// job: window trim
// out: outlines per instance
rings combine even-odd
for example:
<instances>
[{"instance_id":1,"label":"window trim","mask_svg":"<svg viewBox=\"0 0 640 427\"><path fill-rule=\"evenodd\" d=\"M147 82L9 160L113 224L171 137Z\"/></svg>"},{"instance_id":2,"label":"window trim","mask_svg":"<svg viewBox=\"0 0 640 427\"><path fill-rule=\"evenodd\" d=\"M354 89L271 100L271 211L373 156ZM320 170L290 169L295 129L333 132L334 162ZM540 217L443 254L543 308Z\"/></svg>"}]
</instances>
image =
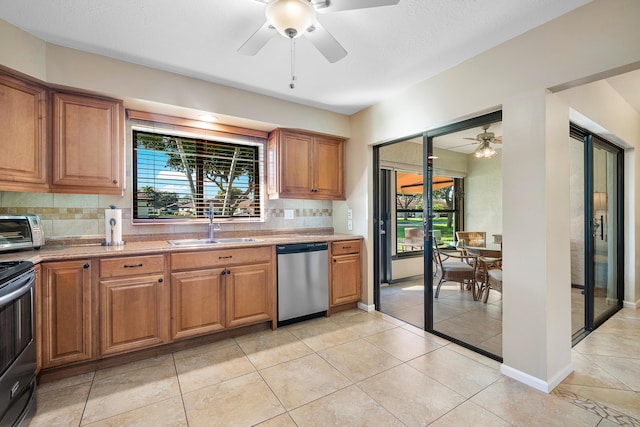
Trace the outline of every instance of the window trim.
<instances>
[{"instance_id":1,"label":"window trim","mask_svg":"<svg viewBox=\"0 0 640 427\"><path fill-rule=\"evenodd\" d=\"M144 225L159 224L163 225L194 224L209 222L208 218L191 218L187 217L175 218L133 218L133 207L135 203L135 186L133 172L136 166L134 160L135 142L133 136L136 131L227 143L248 145L258 147L259 169L259 201L260 217L214 217L214 222L237 223L253 223L266 221L266 203L267 193L266 170L266 145L268 132L230 126L207 123L175 117L136 111L127 111L129 120L127 132L131 139L132 177L132 192L131 196L132 210L132 225ZM163 122L151 121L146 119L163 120Z\"/></svg>"}]
</instances>

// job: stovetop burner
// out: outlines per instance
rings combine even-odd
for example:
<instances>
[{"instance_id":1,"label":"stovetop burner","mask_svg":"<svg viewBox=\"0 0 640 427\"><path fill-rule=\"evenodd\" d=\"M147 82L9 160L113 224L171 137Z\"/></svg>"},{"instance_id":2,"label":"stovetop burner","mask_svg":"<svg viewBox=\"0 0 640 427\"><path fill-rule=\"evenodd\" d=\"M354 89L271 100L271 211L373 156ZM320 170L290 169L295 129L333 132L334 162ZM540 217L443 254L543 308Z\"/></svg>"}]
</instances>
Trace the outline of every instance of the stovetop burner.
<instances>
[{"instance_id":1,"label":"stovetop burner","mask_svg":"<svg viewBox=\"0 0 640 427\"><path fill-rule=\"evenodd\" d=\"M5 282L17 275L28 270L33 266L33 262L21 260L23 261L6 261L0 262L0 287L2 287Z\"/></svg>"}]
</instances>

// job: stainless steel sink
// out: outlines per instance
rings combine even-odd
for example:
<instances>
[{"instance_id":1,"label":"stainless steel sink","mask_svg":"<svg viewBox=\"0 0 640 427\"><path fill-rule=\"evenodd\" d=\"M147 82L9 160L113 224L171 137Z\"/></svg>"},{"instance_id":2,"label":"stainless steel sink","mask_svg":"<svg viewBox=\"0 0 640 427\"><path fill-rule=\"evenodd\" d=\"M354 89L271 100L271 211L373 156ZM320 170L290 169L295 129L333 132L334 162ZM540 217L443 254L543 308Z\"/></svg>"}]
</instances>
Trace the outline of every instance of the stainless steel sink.
<instances>
[{"instance_id":1,"label":"stainless steel sink","mask_svg":"<svg viewBox=\"0 0 640 427\"><path fill-rule=\"evenodd\" d=\"M246 237L244 238L219 238L215 239L215 241L221 244L225 244L225 243L229 244L234 243L257 242L263 241L260 239Z\"/></svg>"},{"instance_id":2,"label":"stainless steel sink","mask_svg":"<svg viewBox=\"0 0 640 427\"><path fill-rule=\"evenodd\" d=\"M245 243L248 242L257 242L261 241L260 239L250 238L217 238L212 240L208 239L190 239L172 240L167 242L172 246L201 246L221 244Z\"/></svg>"},{"instance_id":3,"label":"stainless steel sink","mask_svg":"<svg viewBox=\"0 0 640 427\"><path fill-rule=\"evenodd\" d=\"M181 240L173 240L167 242L172 246L196 246L209 245L218 244L217 240L201 239L183 239Z\"/></svg>"}]
</instances>

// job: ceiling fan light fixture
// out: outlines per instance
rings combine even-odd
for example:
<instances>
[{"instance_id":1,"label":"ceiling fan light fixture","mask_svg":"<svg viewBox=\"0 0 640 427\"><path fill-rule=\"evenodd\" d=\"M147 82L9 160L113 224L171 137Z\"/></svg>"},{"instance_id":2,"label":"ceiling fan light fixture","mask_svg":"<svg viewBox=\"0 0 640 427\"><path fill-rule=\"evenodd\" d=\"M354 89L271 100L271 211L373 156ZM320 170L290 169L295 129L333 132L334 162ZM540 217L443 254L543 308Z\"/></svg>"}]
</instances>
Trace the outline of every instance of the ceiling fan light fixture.
<instances>
[{"instance_id":1,"label":"ceiling fan light fixture","mask_svg":"<svg viewBox=\"0 0 640 427\"><path fill-rule=\"evenodd\" d=\"M282 36L289 38L296 38L302 36L308 28L312 26L316 19L316 10L308 0L270 0L265 9L265 16L270 25L274 27Z\"/></svg>"},{"instance_id":2,"label":"ceiling fan light fixture","mask_svg":"<svg viewBox=\"0 0 640 427\"><path fill-rule=\"evenodd\" d=\"M491 146L489 141L483 141L483 143L482 141L476 150L475 149L474 156L477 158L489 158L493 157L496 153L495 148L494 150Z\"/></svg>"}]
</instances>

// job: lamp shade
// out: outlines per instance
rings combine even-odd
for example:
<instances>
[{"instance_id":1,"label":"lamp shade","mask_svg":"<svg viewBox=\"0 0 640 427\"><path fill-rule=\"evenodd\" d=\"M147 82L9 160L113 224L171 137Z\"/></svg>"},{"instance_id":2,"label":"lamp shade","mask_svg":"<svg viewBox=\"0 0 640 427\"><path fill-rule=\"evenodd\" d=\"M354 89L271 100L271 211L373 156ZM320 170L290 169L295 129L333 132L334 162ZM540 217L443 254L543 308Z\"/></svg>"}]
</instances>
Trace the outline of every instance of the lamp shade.
<instances>
[{"instance_id":1,"label":"lamp shade","mask_svg":"<svg viewBox=\"0 0 640 427\"><path fill-rule=\"evenodd\" d=\"M268 22L283 36L289 38L296 38L301 36L308 28L312 26L316 18L316 10L308 0L271 0L265 8L265 16Z\"/></svg>"},{"instance_id":2,"label":"lamp shade","mask_svg":"<svg viewBox=\"0 0 640 427\"><path fill-rule=\"evenodd\" d=\"M593 195L593 202L594 210L596 211L600 211L607 210L607 193L603 192L594 192Z\"/></svg>"},{"instance_id":3,"label":"lamp shade","mask_svg":"<svg viewBox=\"0 0 640 427\"><path fill-rule=\"evenodd\" d=\"M477 158L489 158L493 157L496 153L495 149L491 148L490 142L485 140L486 141L481 142L477 149L475 150L474 155Z\"/></svg>"}]
</instances>

